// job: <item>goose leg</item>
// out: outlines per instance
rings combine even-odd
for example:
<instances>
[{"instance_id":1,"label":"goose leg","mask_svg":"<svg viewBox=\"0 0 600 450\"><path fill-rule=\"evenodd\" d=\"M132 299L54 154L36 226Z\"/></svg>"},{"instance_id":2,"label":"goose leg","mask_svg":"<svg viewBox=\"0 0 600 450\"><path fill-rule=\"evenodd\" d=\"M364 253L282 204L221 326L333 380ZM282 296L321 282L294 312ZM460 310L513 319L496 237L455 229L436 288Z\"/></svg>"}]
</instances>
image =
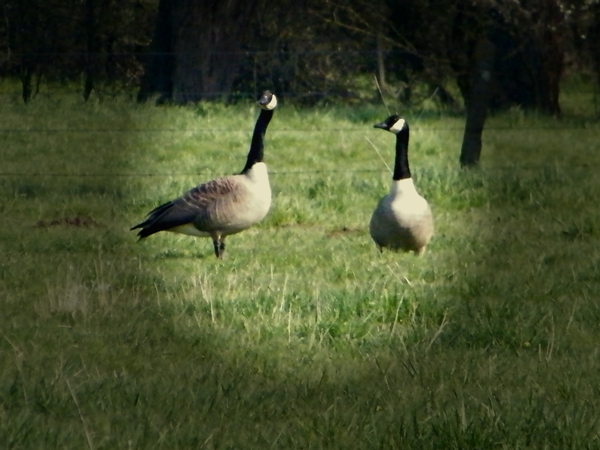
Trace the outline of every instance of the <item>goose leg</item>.
<instances>
[{"instance_id":1,"label":"goose leg","mask_svg":"<svg viewBox=\"0 0 600 450\"><path fill-rule=\"evenodd\" d=\"M213 243L215 255L218 258L220 258L220 243L218 238L214 238L216 239L213 239Z\"/></svg>"},{"instance_id":2,"label":"goose leg","mask_svg":"<svg viewBox=\"0 0 600 450\"><path fill-rule=\"evenodd\" d=\"M213 237L213 244L214 248L215 256L220 259L223 258L225 249L225 245L224 238L223 238L219 235Z\"/></svg>"},{"instance_id":3,"label":"goose leg","mask_svg":"<svg viewBox=\"0 0 600 450\"><path fill-rule=\"evenodd\" d=\"M221 242L222 240L220 232L214 231L210 233L213 243L214 251L215 255L218 259L222 257L222 253L221 248L222 250Z\"/></svg>"}]
</instances>

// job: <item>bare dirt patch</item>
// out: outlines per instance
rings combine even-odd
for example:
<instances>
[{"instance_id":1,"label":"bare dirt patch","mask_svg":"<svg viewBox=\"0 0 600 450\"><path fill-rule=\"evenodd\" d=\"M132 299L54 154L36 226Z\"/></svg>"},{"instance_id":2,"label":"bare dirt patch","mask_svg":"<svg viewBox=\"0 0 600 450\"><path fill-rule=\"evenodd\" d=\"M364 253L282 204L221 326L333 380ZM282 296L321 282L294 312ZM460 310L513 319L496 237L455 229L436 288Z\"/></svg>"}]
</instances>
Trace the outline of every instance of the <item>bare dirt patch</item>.
<instances>
[{"instance_id":1,"label":"bare dirt patch","mask_svg":"<svg viewBox=\"0 0 600 450\"><path fill-rule=\"evenodd\" d=\"M356 228L352 228L344 226L343 228L331 230L327 235L330 237L337 237L354 233L359 233L363 230Z\"/></svg>"},{"instance_id":2,"label":"bare dirt patch","mask_svg":"<svg viewBox=\"0 0 600 450\"><path fill-rule=\"evenodd\" d=\"M103 228L104 226L96 221L92 218L88 216L78 216L72 217L67 217L49 220L41 220L36 223L35 228L44 228L56 226L75 227L80 228Z\"/></svg>"}]
</instances>

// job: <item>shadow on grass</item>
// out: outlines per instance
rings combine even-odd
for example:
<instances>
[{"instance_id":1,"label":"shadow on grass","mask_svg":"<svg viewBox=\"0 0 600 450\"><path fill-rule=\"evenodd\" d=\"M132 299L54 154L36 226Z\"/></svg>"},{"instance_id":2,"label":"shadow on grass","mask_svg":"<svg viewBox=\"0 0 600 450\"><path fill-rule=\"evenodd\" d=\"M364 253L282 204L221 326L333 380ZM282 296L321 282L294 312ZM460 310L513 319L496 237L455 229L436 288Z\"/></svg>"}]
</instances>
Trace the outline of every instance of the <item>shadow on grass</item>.
<instances>
[{"instance_id":1,"label":"shadow on grass","mask_svg":"<svg viewBox=\"0 0 600 450\"><path fill-rule=\"evenodd\" d=\"M578 182L578 174L547 166L538 171L522 170L515 167L513 171L499 172L474 172L465 177L485 194L485 207L466 209L463 213L468 216L469 228L474 237L473 247L466 250L464 258L465 266L461 281L463 302L456 306L457 319L452 332L444 333L453 342L475 348L500 348L512 351L542 348L551 353L566 351L573 346L582 345L587 348L589 341L581 340L581 332L596 336L595 324L600 316L600 310L593 299L598 292L600 279L595 264L600 256L595 244L599 236L593 225L599 217L597 210L587 204L586 199L595 197L600 189L600 184L594 181Z\"/></svg>"},{"instance_id":2,"label":"shadow on grass","mask_svg":"<svg viewBox=\"0 0 600 450\"><path fill-rule=\"evenodd\" d=\"M444 339L432 341L432 336L407 348L398 348L379 356L363 354L359 364L354 355L316 353L292 346L286 352L244 347L239 336L230 330L202 329L192 324L183 327L182 312L157 307L153 302L120 298L119 303L86 311L55 313L25 327L18 341L7 331L1 348L15 356L3 366L0 392L4 413L1 437L12 448L30 448L45 445L104 448L132 447L185 448L204 446L210 448L307 448L313 446L329 448L491 448L500 441L511 447L584 447L594 441L597 431L597 385L588 381L597 378L598 358L591 358L584 366L574 367L571 360L560 355L549 355L547 350L499 351L478 348L469 351ZM43 348L35 347L41 336L52 336Z\"/></svg>"}]
</instances>

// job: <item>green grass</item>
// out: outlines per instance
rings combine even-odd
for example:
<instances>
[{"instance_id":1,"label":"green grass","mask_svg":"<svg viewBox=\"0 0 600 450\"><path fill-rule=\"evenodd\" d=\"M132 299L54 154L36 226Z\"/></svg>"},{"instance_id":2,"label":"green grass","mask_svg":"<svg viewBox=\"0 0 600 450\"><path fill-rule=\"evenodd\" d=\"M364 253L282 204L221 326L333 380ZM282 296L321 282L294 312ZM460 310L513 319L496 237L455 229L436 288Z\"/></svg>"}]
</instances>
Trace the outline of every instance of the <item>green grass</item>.
<instances>
[{"instance_id":1,"label":"green grass","mask_svg":"<svg viewBox=\"0 0 600 450\"><path fill-rule=\"evenodd\" d=\"M599 448L600 288L599 207L600 125L567 108L562 121L514 111L491 118L486 128L481 170L465 172L458 169L463 119L408 110L411 126L411 164L419 191L432 203L437 232L424 257L376 252L366 226L375 203L389 188L390 176L367 138L392 165L394 137L371 127L386 116L384 107L298 109L282 103L268 131L266 149L274 200L270 215L258 226L228 239L228 256L221 262L214 258L210 241L162 233L139 243L129 228L155 206L212 177L241 170L258 110L252 105L155 108L118 99L84 104L72 96L56 100L40 98L25 107L16 101L1 103L0 248L0 444L11 449L52 448L259 448L422 449L507 448Z\"/></svg>"}]
</instances>

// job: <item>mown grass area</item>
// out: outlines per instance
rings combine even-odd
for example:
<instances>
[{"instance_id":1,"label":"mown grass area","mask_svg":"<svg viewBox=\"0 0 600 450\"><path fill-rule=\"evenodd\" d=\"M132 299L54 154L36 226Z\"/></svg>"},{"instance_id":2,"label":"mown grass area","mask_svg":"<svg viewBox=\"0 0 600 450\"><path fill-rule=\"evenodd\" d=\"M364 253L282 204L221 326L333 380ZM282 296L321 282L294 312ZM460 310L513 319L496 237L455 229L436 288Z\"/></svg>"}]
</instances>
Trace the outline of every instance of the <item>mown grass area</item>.
<instances>
[{"instance_id":1,"label":"mown grass area","mask_svg":"<svg viewBox=\"0 0 600 450\"><path fill-rule=\"evenodd\" d=\"M368 235L368 219L379 197L386 193L391 178L368 139L392 165L394 137L371 126L386 117L385 107L299 109L282 101L267 133L266 155L275 199L269 217L257 227L229 238L226 260L215 260L210 241L162 233L139 243L128 229L153 207L212 177L241 170L258 110L250 104L154 108L118 99L84 104L74 97L1 103L0 258L0 440L5 448L355 448L598 448L600 312L599 182L595 174L600 164L600 124L568 108L561 120L513 111L490 118L486 129L481 170L463 171L458 168L463 119L420 111L405 111L412 126L410 156L417 187L433 206L437 232L424 257L377 252Z\"/></svg>"}]
</instances>

